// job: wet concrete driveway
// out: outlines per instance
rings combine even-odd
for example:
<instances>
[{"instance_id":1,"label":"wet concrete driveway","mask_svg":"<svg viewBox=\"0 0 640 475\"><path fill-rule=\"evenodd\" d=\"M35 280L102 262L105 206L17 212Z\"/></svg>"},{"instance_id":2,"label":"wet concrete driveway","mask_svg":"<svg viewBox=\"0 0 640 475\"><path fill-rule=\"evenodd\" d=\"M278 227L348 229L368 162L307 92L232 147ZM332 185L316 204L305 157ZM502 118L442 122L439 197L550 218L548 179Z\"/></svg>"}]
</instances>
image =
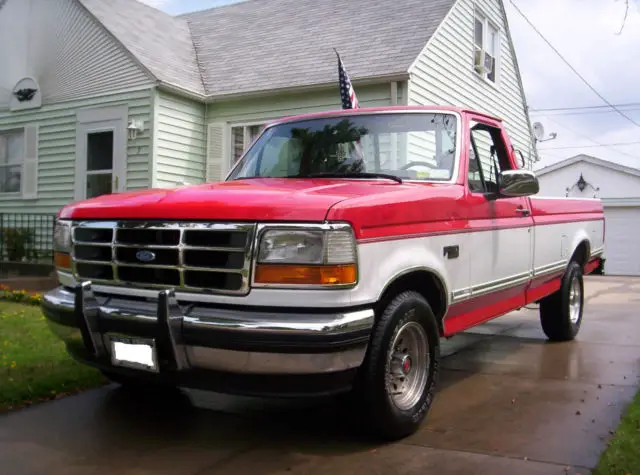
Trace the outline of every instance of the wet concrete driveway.
<instances>
[{"instance_id":1,"label":"wet concrete driveway","mask_svg":"<svg viewBox=\"0 0 640 475\"><path fill-rule=\"evenodd\" d=\"M594 466L622 412L640 384L640 318L636 309L640 301L640 280L592 276L586 283L588 298L582 331L574 343L548 344L540 328L536 310L523 310L490 322L444 343L444 358L439 392L426 422L418 433L396 444L368 445L352 433L339 407L332 401L279 401L248 399L196 392L173 399L155 402L132 399L114 385L0 416L0 475L39 474L207 475L212 474L421 474L426 473L449 474L544 474L587 473Z\"/></svg>"}]
</instances>

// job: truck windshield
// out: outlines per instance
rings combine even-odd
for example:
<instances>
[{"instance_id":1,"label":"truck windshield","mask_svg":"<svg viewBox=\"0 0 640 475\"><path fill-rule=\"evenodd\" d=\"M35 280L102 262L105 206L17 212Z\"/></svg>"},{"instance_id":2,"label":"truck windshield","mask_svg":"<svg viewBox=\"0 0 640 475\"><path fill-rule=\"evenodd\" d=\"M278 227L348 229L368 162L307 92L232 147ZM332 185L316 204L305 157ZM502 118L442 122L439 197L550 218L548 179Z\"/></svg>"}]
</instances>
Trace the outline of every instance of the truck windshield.
<instances>
[{"instance_id":1,"label":"truck windshield","mask_svg":"<svg viewBox=\"0 0 640 475\"><path fill-rule=\"evenodd\" d=\"M267 128L240 160L229 176L229 180L261 177L272 178L345 177L363 177L383 174L411 180L446 181L451 179L456 158L456 142L457 120L455 115L448 113L391 113L355 114L324 118L316 118L279 124Z\"/></svg>"}]
</instances>

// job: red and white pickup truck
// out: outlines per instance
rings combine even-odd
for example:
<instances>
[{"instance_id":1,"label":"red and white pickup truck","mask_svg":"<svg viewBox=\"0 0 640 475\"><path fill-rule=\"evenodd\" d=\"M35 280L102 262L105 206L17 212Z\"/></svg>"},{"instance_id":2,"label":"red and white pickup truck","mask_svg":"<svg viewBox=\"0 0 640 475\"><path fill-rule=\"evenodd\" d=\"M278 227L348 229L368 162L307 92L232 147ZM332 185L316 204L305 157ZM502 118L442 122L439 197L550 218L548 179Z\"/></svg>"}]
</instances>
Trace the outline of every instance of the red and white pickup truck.
<instances>
[{"instance_id":1,"label":"red and white pickup truck","mask_svg":"<svg viewBox=\"0 0 640 475\"><path fill-rule=\"evenodd\" d=\"M597 268L604 249L604 217L600 200L539 198L536 174L524 169L500 120L480 113L452 107L396 107L379 109L343 110L285 118L269 125L233 167L225 181L175 189L157 189L108 195L66 205L59 213L54 235L55 258L60 286L44 296L42 307L48 320L73 357L100 370L112 380L135 387L194 387L239 394L290 396L350 393L374 434L389 438L404 437L417 429L432 405L439 364L439 340L538 301L542 328L551 340L572 340L579 331L583 313L583 276Z\"/></svg>"}]
</instances>

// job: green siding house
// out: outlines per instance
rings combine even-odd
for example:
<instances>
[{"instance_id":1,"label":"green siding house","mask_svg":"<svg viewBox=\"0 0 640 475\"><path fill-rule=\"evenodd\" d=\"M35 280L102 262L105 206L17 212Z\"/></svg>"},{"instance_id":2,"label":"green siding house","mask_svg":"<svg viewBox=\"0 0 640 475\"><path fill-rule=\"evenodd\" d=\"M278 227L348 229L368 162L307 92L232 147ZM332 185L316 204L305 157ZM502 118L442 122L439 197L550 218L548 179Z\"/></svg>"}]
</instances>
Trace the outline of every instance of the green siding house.
<instances>
[{"instance_id":1,"label":"green siding house","mask_svg":"<svg viewBox=\"0 0 640 475\"><path fill-rule=\"evenodd\" d=\"M339 50L362 106L445 104L479 109L502 117L516 147L533 162L537 157L519 71L502 0L253 0L174 17L134 0L0 0L0 44L13 46L0 48L0 213L54 213L66 203L102 194L155 187L175 187L224 179L226 173L267 122L286 115L339 108L338 69L334 48Z\"/></svg>"}]
</instances>

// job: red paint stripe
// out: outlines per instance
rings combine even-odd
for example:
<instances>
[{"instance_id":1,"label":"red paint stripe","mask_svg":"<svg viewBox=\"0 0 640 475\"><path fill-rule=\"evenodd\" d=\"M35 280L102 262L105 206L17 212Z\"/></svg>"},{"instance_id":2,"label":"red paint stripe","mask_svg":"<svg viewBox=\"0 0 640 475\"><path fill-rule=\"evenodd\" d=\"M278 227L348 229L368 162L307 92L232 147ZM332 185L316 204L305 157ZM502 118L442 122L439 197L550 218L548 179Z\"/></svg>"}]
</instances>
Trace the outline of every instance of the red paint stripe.
<instances>
[{"instance_id":1,"label":"red paint stripe","mask_svg":"<svg viewBox=\"0 0 640 475\"><path fill-rule=\"evenodd\" d=\"M585 270L584 273L586 274L590 274L600 265L601 259L598 257L591 261L585 266Z\"/></svg>"},{"instance_id":2,"label":"red paint stripe","mask_svg":"<svg viewBox=\"0 0 640 475\"><path fill-rule=\"evenodd\" d=\"M490 320L498 317L525 305L525 283L505 290L495 292L455 304L450 307L446 315L444 322L444 336L450 336L473 327Z\"/></svg>"},{"instance_id":3,"label":"red paint stripe","mask_svg":"<svg viewBox=\"0 0 640 475\"><path fill-rule=\"evenodd\" d=\"M603 221L605 217L600 213L583 213L585 214L573 215L560 214L556 215L546 215L534 216L533 218L535 225L542 225L559 224L589 221Z\"/></svg>"},{"instance_id":4,"label":"red paint stripe","mask_svg":"<svg viewBox=\"0 0 640 475\"><path fill-rule=\"evenodd\" d=\"M512 224L496 225L496 220L486 220L482 220L456 221L447 221L428 223L415 223L398 226L383 228L366 228L369 230L376 229L377 232L386 231L391 232L389 234L372 237L361 238L356 241L361 244L379 242L418 238L443 235L450 235L468 233L524 228L534 226L531 222L524 224ZM588 218L584 219L558 220L540 223L536 223L535 226L540 226L565 223L591 221L597 220L596 218ZM509 221L516 218L506 218L500 221ZM482 224L490 221L493 225Z\"/></svg>"},{"instance_id":5,"label":"red paint stripe","mask_svg":"<svg viewBox=\"0 0 640 475\"><path fill-rule=\"evenodd\" d=\"M532 281L526 293L526 299L527 304L534 302L558 290L561 285L561 278L564 272L564 270L546 276L535 278Z\"/></svg>"}]
</instances>

